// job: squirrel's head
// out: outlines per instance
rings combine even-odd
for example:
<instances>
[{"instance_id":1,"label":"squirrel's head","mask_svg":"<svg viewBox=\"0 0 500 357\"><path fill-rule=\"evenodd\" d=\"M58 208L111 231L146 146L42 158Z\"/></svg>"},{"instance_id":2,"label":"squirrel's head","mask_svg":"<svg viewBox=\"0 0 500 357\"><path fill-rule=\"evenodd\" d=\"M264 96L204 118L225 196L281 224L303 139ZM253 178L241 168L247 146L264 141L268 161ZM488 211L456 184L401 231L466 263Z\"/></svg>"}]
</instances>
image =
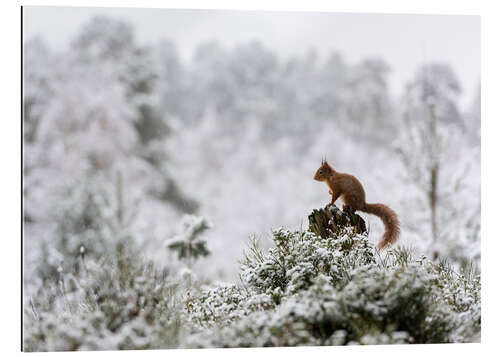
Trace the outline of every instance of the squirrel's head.
<instances>
[{"instance_id":1,"label":"squirrel's head","mask_svg":"<svg viewBox=\"0 0 500 357\"><path fill-rule=\"evenodd\" d=\"M324 181L333 176L334 172L335 172L333 168L329 165L325 159L323 159L321 165L317 170L314 176L314 179L318 181Z\"/></svg>"}]
</instances>

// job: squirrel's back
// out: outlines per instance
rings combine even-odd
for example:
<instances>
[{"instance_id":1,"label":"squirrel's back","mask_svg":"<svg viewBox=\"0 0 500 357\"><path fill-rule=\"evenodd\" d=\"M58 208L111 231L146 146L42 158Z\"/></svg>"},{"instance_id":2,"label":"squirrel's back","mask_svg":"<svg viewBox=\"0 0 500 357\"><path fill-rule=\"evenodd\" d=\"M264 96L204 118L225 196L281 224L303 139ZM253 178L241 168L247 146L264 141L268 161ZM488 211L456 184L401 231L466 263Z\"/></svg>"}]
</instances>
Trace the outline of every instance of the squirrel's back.
<instances>
[{"instance_id":1,"label":"squirrel's back","mask_svg":"<svg viewBox=\"0 0 500 357\"><path fill-rule=\"evenodd\" d=\"M355 176L348 174L342 173L338 173L339 180L343 191L344 195L350 194L351 195L356 195L365 203L365 192L363 187L361 183Z\"/></svg>"}]
</instances>

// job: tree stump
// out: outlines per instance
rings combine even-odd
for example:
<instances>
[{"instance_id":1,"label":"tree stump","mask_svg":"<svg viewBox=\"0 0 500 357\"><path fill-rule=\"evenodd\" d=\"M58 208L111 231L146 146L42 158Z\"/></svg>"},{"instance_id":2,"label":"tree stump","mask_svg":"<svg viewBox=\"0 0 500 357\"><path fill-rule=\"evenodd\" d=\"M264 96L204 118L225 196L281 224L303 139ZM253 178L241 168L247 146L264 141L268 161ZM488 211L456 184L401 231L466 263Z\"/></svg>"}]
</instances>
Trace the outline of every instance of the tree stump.
<instances>
[{"instance_id":1,"label":"tree stump","mask_svg":"<svg viewBox=\"0 0 500 357\"><path fill-rule=\"evenodd\" d=\"M353 212L350 208L345 211L341 211L335 204L321 209L314 209L308 217L309 223L309 230L323 238L332 237L336 236L340 229L344 229L348 227L353 227L356 234L364 233L367 231L365 222L362 217Z\"/></svg>"}]
</instances>

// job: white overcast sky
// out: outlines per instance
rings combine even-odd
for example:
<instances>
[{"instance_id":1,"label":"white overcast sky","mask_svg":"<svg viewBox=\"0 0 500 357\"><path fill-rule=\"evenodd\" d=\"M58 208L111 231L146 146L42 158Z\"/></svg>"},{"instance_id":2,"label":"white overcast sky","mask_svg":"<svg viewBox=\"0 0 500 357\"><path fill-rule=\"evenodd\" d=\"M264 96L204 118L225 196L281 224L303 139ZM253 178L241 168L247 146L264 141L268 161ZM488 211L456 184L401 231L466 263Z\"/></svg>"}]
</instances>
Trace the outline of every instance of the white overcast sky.
<instances>
[{"instance_id":1,"label":"white overcast sky","mask_svg":"<svg viewBox=\"0 0 500 357\"><path fill-rule=\"evenodd\" d=\"M200 42L213 39L230 48L237 44L256 39L278 52L281 57L304 53L313 47L321 57L333 50L338 50L348 62L357 61L369 56L377 56L382 58L391 66L390 89L393 95L400 95L405 82L412 77L417 67L422 63L436 61L449 63L458 76L463 88L460 105L467 107L477 92L480 79L480 16L436 15L406 15L286 12L150 9L124 8L43 7L24 7L23 30L25 40L40 34L54 50L62 50L79 30L80 26L94 16L105 15L130 22L135 26L137 39L144 43L155 42L162 38L169 38L175 41L181 56L187 60Z\"/></svg>"}]
</instances>

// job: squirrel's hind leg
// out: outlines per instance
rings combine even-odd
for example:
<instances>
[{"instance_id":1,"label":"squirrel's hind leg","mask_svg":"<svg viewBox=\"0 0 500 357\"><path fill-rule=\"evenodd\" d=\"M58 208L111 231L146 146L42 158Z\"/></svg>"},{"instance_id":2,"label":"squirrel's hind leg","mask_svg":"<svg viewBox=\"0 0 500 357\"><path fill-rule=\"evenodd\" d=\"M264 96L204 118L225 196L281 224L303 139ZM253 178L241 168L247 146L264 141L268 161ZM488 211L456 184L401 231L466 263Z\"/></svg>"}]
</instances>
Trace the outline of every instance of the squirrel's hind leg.
<instances>
[{"instance_id":1,"label":"squirrel's hind leg","mask_svg":"<svg viewBox=\"0 0 500 357\"><path fill-rule=\"evenodd\" d=\"M343 210L345 211L346 209L351 211L354 212L362 208L362 203L360 199L354 195L347 195L349 196L344 196L344 201Z\"/></svg>"}]
</instances>

